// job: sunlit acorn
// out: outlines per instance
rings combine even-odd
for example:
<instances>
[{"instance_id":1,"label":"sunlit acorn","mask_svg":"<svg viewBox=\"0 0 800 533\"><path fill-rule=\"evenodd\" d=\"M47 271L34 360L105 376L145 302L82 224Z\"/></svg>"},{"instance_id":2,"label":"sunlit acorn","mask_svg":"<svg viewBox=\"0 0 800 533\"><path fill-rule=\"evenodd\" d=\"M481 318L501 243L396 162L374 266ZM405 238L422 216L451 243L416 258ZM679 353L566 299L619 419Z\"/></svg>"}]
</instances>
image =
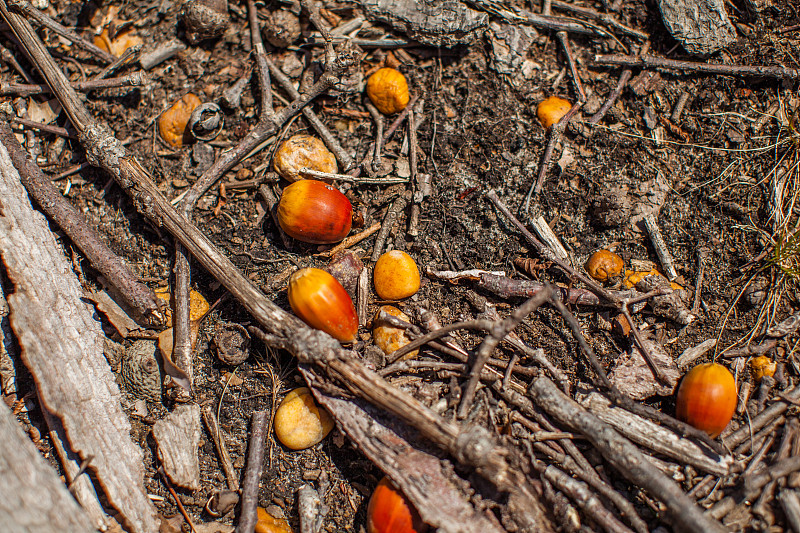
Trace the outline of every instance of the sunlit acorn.
<instances>
[{"instance_id":1,"label":"sunlit acorn","mask_svg":"<svg viewBox=\"0 0 800 533\"><path fill-rule=\"evenodd\" d=\"M384 477L376 487L370 499L367 511L367 533L425 533L429 528L422 520L417 510L401 491L392 484L388 477Z\"/></svg>"},{"instance_id":2,"label":"sunlit acorn","mask_svg":"<svg viewBox=\"0 0 800 533\"><path fill-rule=\"evenodd\" d=\"M330 274L323 270L315 268L303 268L294 273L290 278L288 290L288 298L291 308L298 317L311 327L325 332L340 341L346 343L354 341L358 330L358 320L352 300L340 283Z\"/></svg>"},{"instance_id":3,"label":"sunlit acorn","mask_svg":"<svg viewBox=\"0 0 800 533\"><path fill-rule=\"evenodd\" d=\"M180 148L188 138L187 126L193 110L201 104L200 99L192 93L188 93L176 102L158 118L158 127L160 135L167 143L176 148Z\"/></svg>"},{"instance_id":4,"label":"sunlit acorn","mask_svg":"<svg viewBox=\"0 0 800 533\"><path fill-rule=\"evenodd\" d=\"M403 312L394 306L384 305L379 310L373 322L373 339L376 346L381 349L384 354L388 355L407 345L410 341L404 329L392 326L379 320L380 312L383 311L390 315L398 318L407 322L411 322L410 318ZM419 350L417 349L403 356L402 360L410 359L418 355Z\"/></svg>"},{"instance_id":5,"label":"sunlit acorn","mask_svg":"<svg viewBox=\"0 0 800 533\"><path fill-rule=\"evenodd\" d=\"M274 428L277 439L286 447L295 450L302 450L313 446L322 441L333 428L334 422L327 410L317 405L309 389L304 386L293 390L287 394L276 411L274 419Z\"/></svg>"},{"instance_id":6,"label":"sunlit acorn","mask_svg":"<svg viewBox=\"0 0 800 533\"><path fill-rule=\"evenodd\" d=\"M373 282L376 293L383 300L400 300L411 296L419 290L421 282L419 270L413 258L404 251L394 250L381 255L375 264L373 272Z\"/></svg>"},{"instance_id":7,"label":"sunlit acorn","mask_svg":"<svg viewBox=\"0 0 800 533\"><path fill-rule=\"evenodd\" d=\"M304 168L330 173L337 173L338 169L336 159L319 138L309 135L299 134L283 141L273 157L273 168L279 175L292 182L300 180L305 177L299 172Z\"/></svg>"},{"instance_id":8,"label":"sunlit acorn","mask_svg":"<svg viewBox=\"0 0 800 533\"><path fill-rule=\"evenodd\" d=\"M542 125L549 130L553 125L557 123L568 113L572 106L569 101L555 96L550 96L539 104L537 108L537 115Z\"/></svg>"},{"instance_id":9,"label":"sunlit acorn","mask_svg":"<svg viewBox=\"0 0 800 533\"><path fill-rule=\"evenodd\" d=\"M371 75L367 82L366 92L370 100L381 113L389 115L402 111L407 105L409 101L409 91L407 82L403 74L394 68L381 68Z\"/></svg>"},{"instance_id":10,"label":"sunlit acorn","mask_svg":"<svg viewBox=\"0 0 800 533\"><path fill-rule=\"evenodd\" d=\"M253 533L292 533L292 530L289 524L285 518L279 518L272 515L265 509L261 507L257 507L257 521L254 528Z\"/></svg>"},{"instance_id":11,"label":"sunlit acorn","mask_svg":"<svg viewBox=\"0 0 800 533\"><path fill-rule=\"evenodd\" d=\"M590 276L596 280L602 282L606 282L613 278L619 276L623 269L624 265L623 259L618 255L606 249L600 249L593 253L587 261L585 267Z\"/></svg>"},{"instance_id":12,"label":"sunlit acorn","mask_svg":"<svg viewBox=\"0 0 800 533\"><path fill-rule=\"evenodd\" d=\"M315 244L327 244L339 242L349 233L352 223L352 205L345 195L329 184L316 180L299 180L284 188L277 210L278 222L286 234L300 241Z\"/></svg>"},{"instance_id":13,"label":"sunlit acorn","mask_svg":"<svg viewBox=\"0 0 800 533\"><path fill-rule=\"evenodd\" d=\"M750 360L750 368L752 376L756 381L760 381L763 377L767 376L771 377L775 374L777 367L776 361L764 355L755 357Z\"/></svg>"},{"instance_id":14,"label":"sunlit acorn","mask_svg":"<svg viewBox=\"0 0 800 533\"><path fill-rule=\"evenodd\" d=\"M696 428L706 432L713 438L717 437L728 424L732 418L737 404L737 389L734 377L726 367L717 363L704 363L694 367L684 376L679 387L676 400L676 414L678 418Z\"/></svg>"}]
</instances>

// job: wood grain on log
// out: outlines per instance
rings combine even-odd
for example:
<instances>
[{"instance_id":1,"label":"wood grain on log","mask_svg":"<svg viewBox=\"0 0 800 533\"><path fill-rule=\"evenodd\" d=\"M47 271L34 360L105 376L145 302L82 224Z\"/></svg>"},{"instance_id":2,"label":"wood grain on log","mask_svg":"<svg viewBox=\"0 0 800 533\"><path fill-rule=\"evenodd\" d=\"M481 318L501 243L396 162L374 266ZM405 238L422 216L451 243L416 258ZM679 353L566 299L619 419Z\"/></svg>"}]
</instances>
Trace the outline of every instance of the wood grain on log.
<instances>
[{"instance_id":1,"label":"wood grain on log","mask_svg":"<svg viewBox=\"0 0 800 533\"><path fill-rule=\"evenodd\" d=\"M730 473L733 460L731 456L720 457L702 448L689 439L683 438L671 431L653 422L640 417L618 407L612 406L610 401L599 393L591 392L579 399L579 403L600 419L636 443L652 451L694 466L702 471L720 476L724 476Z\"/></svg>"},{"instance_id":2,"label":"wood grain on log","mask_svg":"<svg viewBox=\"0 0 800 533\"><path fill-rule=\"evenodd\" d=\"M47 464L31 441L23 432L7 407L0 401L0 467L0 530L8 533L42 531L67 531L76 533L96 531L88 517L77 503L61 481L55 471Z\"/></svg>"},{"instance_id":3,"label":"wood grain on log","mask_svg":"<svg viewBox=\"0 0 800 533\"><path fill-rule=\"evenodd\" d=\"M100 482L109 502L117 509L126 526L133 532L158 530L155 509L145 493L142 452L130 439L130 424L120 405L120 393L103 353L103 335L100 325L93 317L93 309L82 301L82 290L62 250L57 244L43 215L33 210L25 190L5 148L0 148L0 254L13 289L8 296L11 325L19 343L22 359L35 379L40 400L46 408L61 419L73 449L84 459L93 455L90 467Z\"/></svg>"}]
</instances>

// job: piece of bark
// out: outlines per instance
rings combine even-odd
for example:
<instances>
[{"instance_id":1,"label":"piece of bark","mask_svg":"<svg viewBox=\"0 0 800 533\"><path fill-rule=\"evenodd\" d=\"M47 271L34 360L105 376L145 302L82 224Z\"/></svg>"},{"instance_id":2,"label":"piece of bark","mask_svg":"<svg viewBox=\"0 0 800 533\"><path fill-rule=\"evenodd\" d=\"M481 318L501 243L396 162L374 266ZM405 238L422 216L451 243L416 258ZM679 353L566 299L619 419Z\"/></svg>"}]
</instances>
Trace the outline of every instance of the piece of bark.
<instances>
[{"instance_id":1,"label":"piece of bark","mask_svg":"<svg viewBox=\"0 0 800 533\"><path fill-rule=\"evenodd\" d=\"M600 419L636 443L652 451L677 460L684 464L690 464L702 471L720 476L728 475L733 464L733 459L730 455L721 457L699 446L689 439L683 438L666 428L619 407L613 406L609 400L599 393L594 391L585 391L577 397L579 403Z\"/></svg>"},{"instance_id":2,"label":"piece of bark","mask_svg":"<svg viewBox=\"0 0 800 533\"><path fill-rule=\"evenodd\" d=\"M488 15L472 9L460 2L452 0L432 0L417 2L398 2L391 0L359 0L368 18L388 24L397 30L406 34L411 38L427 45L452 47L458 44L467 44L475 40L488 26Z\"/></svg>"},{"instance_id":3,"label":"piece of bark","mask_svg":"<svg viewBox=\"0 0 800 533\"><path fill-rule=\"evenodd\" d=\"M103 353L102 331L99 323L93 319L93 308L82 301L83 292L61 249L57 244L43 215L33 210L27 195L5 148L0 148L0 255L15 291L8 296L11 325L19 343L21 358L34 377L41 402L61 420L73 448L83 460L92 455L91 467L109 502L118 512L125 526L133 532L158 530L156 512L145 491L142 452L130 439L130 424L120 406L120 393Z\"/></svg>"},{"instance_id":4,"label":"piece of bark","mask_svg":"<svg viewBox=\"0 0 800 533\"><path fill-rule=\"evenodd\" d=\"M621 354L615 361L613 368L608 374L609 380L623 393L636 400L642 400L657 394L666 396L671 394L680 376L677 366L671 356L667 354L661 345L651 340L643 339L654 363L668 380L667 384L660 383L654 376L652 370L643 357L638 347L634 345L629 352Z\"/></svg>"},{"instance_id":5,"label":"piece of bark","mask_svg":"<svg viewBox=\"0 0 800 533\"><path fill-rule=\"evenodd\" d=\"M60 461L69 490L87 514L92 522L98 530L103 531L110 528L112 524L117 524L107 514L98 498L98 494L92 483L90 476L83 474L81 470L81 460L71 448L63 427L59 419L47 410L42 408L43 415L50 430L49 434L51 443Z\"/></svg>"},{"instance_id":6,"label":"piece of bark","mask_svg":"<svg viewBox=\"0 0 800 533\"><path fill-rule=\"evenodd\" d=\"M165 469L166 474L174 484L193 490L201 489L198 454L200 438L200 407L196 404L179 405L165 418L156 422L153 428L153 436L156 443L158 456Z\"/></svg>"},{"instance_id":7,"label":"piece of bark","mask_svg":"<svg viewBox=\"0 0 800 533\"><path fill-rule=\"evenodd\" d=\"M59 478L56 472L47 464L31 441L23 432L7 407L0 401L0 467L0 530L6 532L46 532L50 531L89 532L96 531L85 512L76 502Z\"/></svg>"},{"instance_id":8,"label":"piece of bark","mask_svg":"<svg viewBox=\"0 0 800 533\"><path fill-rule=\"evenodd\" d=\"M488 533L504 531L500 524L485 515L470 503L468 493L450 480L452 466L440 457L441 453L420 439L417 431L383 411L374 407L359 399L348 400L329 395L323 387L312 387L321 384L321 378L302 364L300 369L309 383L316 398L334 417L342 429L367 457L382 469L413 503L426 523L439 529L443 533Z\"/></svg>"},{"instance_id":9,"label":"piece of bark","mask_svg":"<svg viewBox=\"0 0 800 533\"><path fill-rule=\"evenodd\" d=\"M724 7L724 0L659 0L659 6L665 25L675 39L679 41L690 54L701 55L711 54L722 48L731 44L736 41L736 30L728 17Z\"/></svg>"}]
</instances>

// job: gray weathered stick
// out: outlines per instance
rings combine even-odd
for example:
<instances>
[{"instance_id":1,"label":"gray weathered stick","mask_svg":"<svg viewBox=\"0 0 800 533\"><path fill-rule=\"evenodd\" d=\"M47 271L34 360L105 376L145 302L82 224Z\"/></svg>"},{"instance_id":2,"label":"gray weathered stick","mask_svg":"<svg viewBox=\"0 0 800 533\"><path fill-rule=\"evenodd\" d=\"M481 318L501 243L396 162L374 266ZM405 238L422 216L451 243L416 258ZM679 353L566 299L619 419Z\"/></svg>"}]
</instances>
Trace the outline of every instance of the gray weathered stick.
<instances>
[{"instance_id":1,"label":"gray weathered stick","mask_svg":"<svg viewBox=\"0 0 800 533\"><path fill-rule=\"evenodd\" d=\"M630 481L643 488L665 505L674 525L682 530L699 533L725 533L726 529L718 522L706 516L701 508L688 498L677 484L659 472L638 448L607 425L587 412L571 399L559 391L553 382L546 378L539 378L531 386L529 392L535 403L560 423L584 435L612 465Z\"/></svg>"}]
</instances>

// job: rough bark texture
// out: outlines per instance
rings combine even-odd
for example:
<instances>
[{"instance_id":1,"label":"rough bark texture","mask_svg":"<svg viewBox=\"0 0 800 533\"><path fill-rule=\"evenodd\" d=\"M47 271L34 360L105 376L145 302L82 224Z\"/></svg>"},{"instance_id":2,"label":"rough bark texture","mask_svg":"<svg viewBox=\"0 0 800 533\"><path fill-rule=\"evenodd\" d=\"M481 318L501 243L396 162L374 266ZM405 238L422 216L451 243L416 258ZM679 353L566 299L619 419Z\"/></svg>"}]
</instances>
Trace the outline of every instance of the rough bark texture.
<instances>
[{"instance_id":1,"label":"rough bark texture","mask_svg":"<svg viewBox=\"0 0 800 533\"><path fill-rule=\"evenodd\" d=\"M448 471L447 461L437 456L437 451L418 439L414 442L408 442L419 436L417 432L397 419L357 399L342 399L326 394L315 388L314 392L321 404L330 411L343 430L357 445L366 456L381 468L415 505L426 523L439 528L440 532L479 533L503 532L503 528L494 520L489 519L469 503L469 494L448 479L455 474ZM308 381L313 382L316 378L313 372L301 367Z\"/></svg>"},{"instance_id":2,"label":"rough bark texture","mask_svg":"<svg viewBox=\"0 0 800 533\"><path fill-rule=\"evenodd\" d=\"M12 289L8 291L11 325L20 345L21 357L35 379L40 400L53 414L61 419L70 442L82 459L93 456L90 465L109 501L117 510L131 532L158 530L155 510L143 489L143 453L130 439L130 423L120 407L119 391L103 354L102 332L99 323L92 318L93 309L81 301L82 291L62 250L55 242L44 216L34 210L4 147L0 147L0 252Z\"/></svg>"},{"instance_id":3,"label":"rough bark texture","mask_svg":"<svg viewBox=\"0 0 800 533\"><path fill-rule=\"evenodd\" d=\"M659 5L665 25L672 35L683 45L687 52L698 55L708 55L736 41L736 30L726 14L723 0L659 0Z\"/></svg>"},{"instance_id":4,"label":"rough bark texture","mask_svg":"<svg viewBox=\"0 0 800 533\"><path fill-rule=\"evenodd\" d=\"M153 428L153 436L158 447L158 456L165 469L166 473L172 482L182 487L197 490L201 489L198 450L200 438L200 407L196 404L178 406L165 418L156 422Z\"/></svg>"},{"instance_id":5,"label":"rough bark texture","mask_svg":"<svg viewBox=\"0 0 800 533\"><path fill-rule=\"evenodd\" d=\"M700 447L692 441L681 437L669 430L655 423L637 416L621 408L613 406L609 400L597 392L592 392L579 398L579 403L598 418L638 444L656 452L696 467L702 471L720 476L724 476L728 474L733 463L733 459L730 455L722 457L716 455Z\"/></svg>"},{"instance_id":6,"label":"rough bark texture","mask_svg":"<svg viewBox=\"0 0 800 533\"><path fill-rule=\"evenodd\" d=\"M44 460L38 451L21 429L9 410L5 405L0 405L0 489L0 531L8 533L66 531L78 533L95 531L88 517L75 501L55 472Z\"/></svg>"},{"instance_id":7,"label":"rough bark texture","mask_svg":"<svg viewBox=\"0 0 800 533\"><path fill-rule=\"evenodd\" d=\"M449 0L423 0L398 2L391 0L362 0L360 3L369 17L388 24L412 38L424 44L435 46L452 46L472 42L488 25L488 15L472 9L457 1Z\"/></svg>"}]
</instances>

